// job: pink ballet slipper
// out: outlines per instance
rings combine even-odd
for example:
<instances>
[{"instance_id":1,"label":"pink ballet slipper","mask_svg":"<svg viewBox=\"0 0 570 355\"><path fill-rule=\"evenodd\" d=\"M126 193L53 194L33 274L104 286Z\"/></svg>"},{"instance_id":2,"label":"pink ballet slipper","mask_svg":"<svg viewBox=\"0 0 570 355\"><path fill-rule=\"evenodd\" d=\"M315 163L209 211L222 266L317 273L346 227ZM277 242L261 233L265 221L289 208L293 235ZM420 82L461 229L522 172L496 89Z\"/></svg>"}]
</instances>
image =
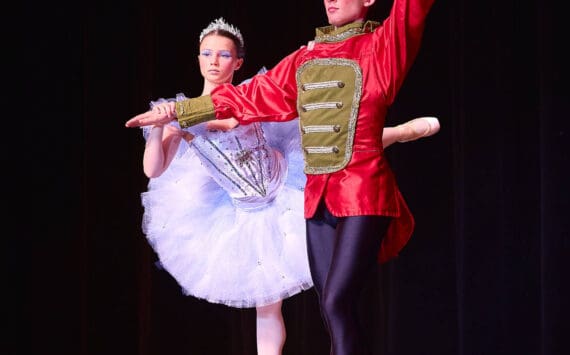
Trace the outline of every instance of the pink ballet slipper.
<instances>
[{"instance_id":1,"label":"pink ballet slipper","mask_svg":"<svg viewBox=\"0 0 570 355\"><path fill-rule=\"evenodd\" d=\"M439 120L435 117L426 116L413 119L403 124L396 126L400 129L402 138L398 139L398 142L407 142L416 140L420 138L429 136L433 135L439 131L440 127Z\"/></svg>"}]
</instances>

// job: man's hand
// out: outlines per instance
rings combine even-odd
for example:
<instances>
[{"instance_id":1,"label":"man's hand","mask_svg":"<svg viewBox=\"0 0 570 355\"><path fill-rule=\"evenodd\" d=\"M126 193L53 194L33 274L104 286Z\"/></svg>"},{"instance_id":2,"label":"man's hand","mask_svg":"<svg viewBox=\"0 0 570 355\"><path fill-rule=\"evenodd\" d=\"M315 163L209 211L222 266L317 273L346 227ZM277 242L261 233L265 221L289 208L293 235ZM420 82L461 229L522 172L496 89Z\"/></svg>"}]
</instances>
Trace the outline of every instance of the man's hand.
<instances>
[{"instance_id":1,"label":"man's hand","mask_svg":"<svg viewBox=\"0 0 570 355\"><path fill-rule=\"evenodd\" d=\"M209 130L215 130L228 131L238 126L239 122L234 118L229 118L227 119L220 119L209 121L206 124L206 128Z\"/></svg>"},{"instance_id":2,"label":"man's hand","mask_svg":"<svg viewBox=\"0 0 570 355\"><path fill-rule=\"evenodd\" d=\"M168 123L171 121L176 119L175 104L174 102L166 102L154 106L152 110L146 112L133 117L125 123L125 127L137 127L151 125L163 125Z\"/></svg>"}]
</instances>

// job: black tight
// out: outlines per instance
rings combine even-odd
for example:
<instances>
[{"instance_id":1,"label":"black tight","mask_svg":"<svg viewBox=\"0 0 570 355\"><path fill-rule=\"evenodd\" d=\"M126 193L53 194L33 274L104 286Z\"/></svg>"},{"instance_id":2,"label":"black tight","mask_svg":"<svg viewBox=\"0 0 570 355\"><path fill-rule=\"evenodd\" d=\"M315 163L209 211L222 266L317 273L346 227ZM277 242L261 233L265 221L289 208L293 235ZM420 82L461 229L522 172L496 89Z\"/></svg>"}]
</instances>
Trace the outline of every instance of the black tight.
<instances>
[{"instance_id":1,"label":"black tight","mask_svg":"<svg viewBox=\"0 0 570 355\"><path fill-rule=\"evenodd\" d=\"M377 255L381 241L390 222L390 218L381 216L368 216L336 217L331 214L322 202L315 215L306 221L307 231L308 254L312 278L319 300L320 309L331 339L331 355L363 355L366 350L359 327L356 304L363 286L363 282L373 266L377 263Z\"/></svg>"}]
</instances>

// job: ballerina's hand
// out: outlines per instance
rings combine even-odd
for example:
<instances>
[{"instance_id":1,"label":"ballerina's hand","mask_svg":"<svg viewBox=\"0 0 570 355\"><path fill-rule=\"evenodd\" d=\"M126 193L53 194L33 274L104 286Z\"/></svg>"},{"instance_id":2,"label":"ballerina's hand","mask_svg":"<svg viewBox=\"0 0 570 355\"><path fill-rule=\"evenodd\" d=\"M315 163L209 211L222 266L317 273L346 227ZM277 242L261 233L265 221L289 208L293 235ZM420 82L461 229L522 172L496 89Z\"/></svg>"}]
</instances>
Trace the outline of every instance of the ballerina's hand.
<instances>
[{"instance_id":1,"label":"ballerina's hand","mask_svg":"<svg viewBox=\"0 0 570 355\"><path fill-rule=\"evenodd\" d=\"M137 127L149 125L156 125L165 124L175 119L176 119L175 104L174 102L168 102L156 105L151 110L135 116L126 122L125 125L127 127Z\"/></svg>"},{"instance_id":2,"label":"ballerina's hand","mask_svg":"<svg viewBox=\"0 0 570 355\"><path fill-rule=\"evenodd\" d=\"M234 118L229 118L227 119L223 119L208 121L206 124L206 128L209 130L215 130L228 131L238 126L239 122Z\"/></svg>"},{"instance_id":3,"label":"ballerina's hand","mask_svg":"<svg viewBox=\"0 0 570 355\"><path fill-rule=\"evenodd\" d=\"M185 130L179 128L173 125L165 125L164 127L165 133L166 135L171 136L178 136L185 140L189 143L193 140L194 136L193 134Z\"/></svg>"},{"instance_id":4,"label":"ballerina's hand","mask_svg":"<svg viewBox=\"0 0 570 355\"><path fill-rule=\"evenodd\" d=\"M189 143L193 140L195 136L191 133L186 131L182 131L182 138L188 142Z\"/></svg>"}]
</instances>

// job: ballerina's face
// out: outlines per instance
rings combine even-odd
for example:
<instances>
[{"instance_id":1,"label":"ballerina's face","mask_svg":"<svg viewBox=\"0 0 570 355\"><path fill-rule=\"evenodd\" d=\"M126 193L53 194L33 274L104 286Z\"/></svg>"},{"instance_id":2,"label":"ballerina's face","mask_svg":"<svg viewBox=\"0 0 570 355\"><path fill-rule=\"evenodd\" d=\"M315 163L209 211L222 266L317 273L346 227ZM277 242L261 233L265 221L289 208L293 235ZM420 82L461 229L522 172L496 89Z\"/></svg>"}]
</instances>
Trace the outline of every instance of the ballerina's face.
<instances>
[{"instance_id":1,"label":"ballerina's face","mask_svg":"<svg viewBox=\"0 0 570 355\"><path fill-rule=\"evenodd\" d=\"M238 58L236 46L230 38L220 35L212 33L204 37L200 45L199 59L200 71L205 80L213 84L219 85L225 83L231 83L233 78L234 72L240 68L243 62L243 58Z\"/></svg>"}]
</instances>

